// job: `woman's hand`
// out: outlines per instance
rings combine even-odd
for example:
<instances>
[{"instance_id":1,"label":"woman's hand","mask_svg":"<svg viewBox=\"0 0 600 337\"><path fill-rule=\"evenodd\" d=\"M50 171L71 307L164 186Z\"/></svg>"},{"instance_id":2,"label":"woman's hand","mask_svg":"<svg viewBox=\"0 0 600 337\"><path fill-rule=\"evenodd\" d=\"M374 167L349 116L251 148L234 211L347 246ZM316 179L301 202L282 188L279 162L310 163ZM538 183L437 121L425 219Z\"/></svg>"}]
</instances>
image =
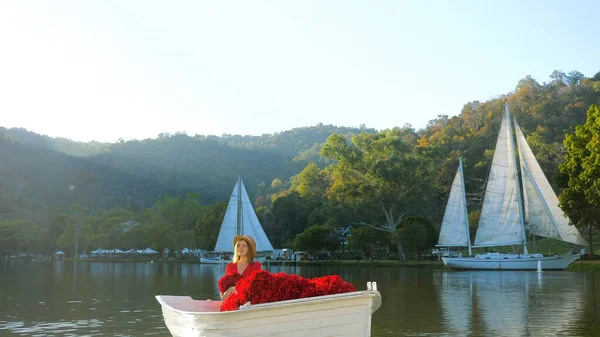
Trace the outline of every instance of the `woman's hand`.
<instances>
[{"instance_id":1,"label":"woman's hand","mask_svg":"<svg viewBox=\"0 0 600 337\"><path fill-rule=\"evenodd\" d=\"M236 291L235 286L231 286L233 287L228 288L228 290L222 294L221 293L221 297L223 301L227 299L231 294L236 293Z\"/></svg>"}]
</instances>

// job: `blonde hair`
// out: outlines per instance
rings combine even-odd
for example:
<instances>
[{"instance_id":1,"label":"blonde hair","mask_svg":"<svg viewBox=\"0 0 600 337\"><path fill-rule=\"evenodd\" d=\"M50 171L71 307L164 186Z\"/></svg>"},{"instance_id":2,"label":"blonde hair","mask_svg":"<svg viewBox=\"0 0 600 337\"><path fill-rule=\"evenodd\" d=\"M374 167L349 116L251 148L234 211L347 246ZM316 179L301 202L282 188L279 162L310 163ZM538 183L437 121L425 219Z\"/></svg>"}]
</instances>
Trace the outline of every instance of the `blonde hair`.
<instances>
[{"instance_id":1,"label":"blonde hair","mask_svg":"<svg viewBox=\"0 0 600 337\"><path fill-rule=\"evenodd\" d=\"M240 238L236 243L234 247L234 250L233 263L237 263L239 260L238 248L238 244L240 241L244 241L247 245L249 260L250 264L251 262L252 264L255 253L253 248L249 241L244 238Z\"/></svg>"}]
</instances>

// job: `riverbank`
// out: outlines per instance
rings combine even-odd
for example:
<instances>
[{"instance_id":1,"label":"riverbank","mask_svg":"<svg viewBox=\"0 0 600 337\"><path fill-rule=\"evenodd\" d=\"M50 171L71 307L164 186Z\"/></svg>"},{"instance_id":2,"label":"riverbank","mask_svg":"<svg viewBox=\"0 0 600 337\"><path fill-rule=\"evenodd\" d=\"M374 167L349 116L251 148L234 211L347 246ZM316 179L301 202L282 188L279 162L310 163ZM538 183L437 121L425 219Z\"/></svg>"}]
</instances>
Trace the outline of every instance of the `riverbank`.
<instances>
[{"instance_id":1,"label":"riverbank","mask_svg":"<svg viewBox=\"0 0 600 337\"><path fill-rule=\"evenodd\" d=\"M285 266L296 263L299 265L335 266L347 266L356 265L357 267L368 266L393 266L411 268L425 268L444 269L446 268L441 261L405 261L407 262L391 260L367 261L335 260L337 261L311 261L289 262L285 262ZM600 271L600 260L585 260L583 261L575 261L569 266L567 270L574 271ZM282 261L272 261L270 265L283 265Z\"/></svg>"},{"instance_id":2,"label":"riverbank","mask_svg":"<svg viewBox=\"0 0 600 337\"><path fill-rule=\"evenodd\" d=\"M290 261L272 260L262 263L266 266L353 266L360 267L383 266L391 266L409 268L425 268L442 269L446 268L441 261L412 261L384 260L363 260L359 261L353 260L334 260L312 261ZM128 259L64 259L64 261L109 262L144 262L148 263L152 262L184 263L201 263L196 259L190 259L186 260L176 259L164 259L150 260ZM576 261L571 264L567 270L574 271L600 271L600 260L585 260L583 261Z\"/></svg>"},{"instance_id":3,"label":"riverbank","mask_svg":"<svg viewBox=\"0 0 600 337\"><path fill-rule=\"evenodd\" d=\"M262 264L269 267L270 265L277 266L305 265L312 266L350 266L354 265L362 267L363 266L393 266L419 268L444 268L442 261L411 261L383 260L363 260L359 261L353 260L335 260L307 261L305 260L299 261L268 260ZM76 259L66 258L61 261L96 262L124 262L133 263L137 262L152 263L196 263L200 263L198 259L177 259L173 258L169 259L157 259L153 260L145 259L125 259L96 258L90 259ZM229 262L228 260L224 264Z\"/></svg>"},{"instance_id":4,"label":"riverbank","mask_svg":"<svg viewBox=\"0 0 600 337\"><path fill-rule=\"evenodd\" d=\"M334 260L312 261L300 261L296 262L290 261L281 261L278 260L274 261L269 261L262 263L265 265L279 265L277 266L293 265L328 266L355 266L359 267L368 266L392 266L416 268L445 268L441 261L409 261L387 260L363 260L359 261L353 260Z\"/></svg>"},{"instance_id":5,"label":"riverbank","mask_svg":"<svg viewBox=\"0 0 600 337\"><path fill-rule=\"evenodd\" d=\"M585 260L581 261L576 261L571 264L568 269L568 270L577 271L600 271L600 260Z\"/></svg>"}]
</instances>

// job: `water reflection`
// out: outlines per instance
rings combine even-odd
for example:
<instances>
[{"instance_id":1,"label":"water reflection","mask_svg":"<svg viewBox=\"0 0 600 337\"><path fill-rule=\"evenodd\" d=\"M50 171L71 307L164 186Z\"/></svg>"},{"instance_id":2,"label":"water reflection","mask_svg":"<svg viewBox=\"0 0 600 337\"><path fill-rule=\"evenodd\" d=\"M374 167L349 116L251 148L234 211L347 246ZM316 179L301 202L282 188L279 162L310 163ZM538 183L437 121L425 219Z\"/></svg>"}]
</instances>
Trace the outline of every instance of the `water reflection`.
<instances>
[{"instance_id":1,"label":"water reflection","mask_svg":"<svg viewBox=\"0 0 600 337\"><path fill-rule=\"evenodd\" d=\"M468 272L378 266L352 265L335 267L286 265L282 266L264 266L272 272L286 272L308 277L338 274L361 290L365 290L367 281L376 281L383 298L382 307L373 315L372 336L589 336L600 335L600 272L496 272L492 271ZM149 335L168 336L159 305L153 297L158 294L191 296L199 299L218 298L217 280L224 274L224 265L181 264L175 263L114 263L54 261L0 261L0 335L44 336L140 336Z\"/></svg>"},{"instance_id":2,"label":"water reflection","mask_svg":"<svg viewBox=\"0 0 600 337\"><path fill-rule=\"evenodd\" d=\"M441 280L433 279L440 283L437 288L440 296L440 302L442 309L443 323L448 333L456 334L467 334L471 329L471 318L473 298L472 273L441 273Z\"/></svg>"},{"instance_id":3,"label":"water reflection","mask_svg":"<svg viewBox=\"0 0 600 337\"><path fill-rule=\"evenodd\" d=\"M586 281L591 274L564 272L548 272L544 273L500 271L439 271L434 278L434 285L439 297L440 305L443 309L443 323L447 332L451 335L512 336L521 336L538 335L543 336L556 335L583 336L592 331L597 331L597 327L583 328L577 318L585 314L586 302Z\"/></svg>"}]
</instances>

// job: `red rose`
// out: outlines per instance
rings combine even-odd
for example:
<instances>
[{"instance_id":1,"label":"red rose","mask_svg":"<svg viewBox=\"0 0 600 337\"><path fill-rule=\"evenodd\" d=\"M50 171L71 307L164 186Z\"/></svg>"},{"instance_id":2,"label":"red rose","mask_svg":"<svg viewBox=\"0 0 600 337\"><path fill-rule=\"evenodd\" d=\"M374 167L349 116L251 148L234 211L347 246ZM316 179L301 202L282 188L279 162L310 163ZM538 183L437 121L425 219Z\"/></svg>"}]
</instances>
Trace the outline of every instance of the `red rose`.
<instances>
[{"instance_id":1,"label":"red rose","mask_svg":"<svg viewBox=\"0 0 600 337\"><path fill-rule=\"evenodd\" d=\"M333 275L310 279L305 278L292 274L280 273L272 274L265 270L259 270L253 272L249 277L240 279L236 285L236 293L233 294L222 303L221 311L237 310L242 305L248 302L255 304L326 295L356 291L355 287L351 284L342 280L338 275ZM221 279L219 285L221 288Z\"/></svg>"},{"instance_id":2,"label":"red rose","mask_svg":"<svg viewBox=\"0 0 600 337\"><path fill-rule=\"evenodd\" d=\"M221 278L218 282L219 289L221 293L223 293L229 289L231 287L236 286L237 282L241 279L241 275L237 273L233 273L235 274L226 275Z\"/></svg>"},{"instance_id":3,"label":"red rose","mask_svg":"<svg viewBox=\"0 0 600 337\"><path fill-rule=\"evenodd\" d=\"M316 296L342 293L356 291L355 287L351 284L342 280L338 275L331 275L329 276L325 276L318 278L314 278L310 281L315 285Z\"/></svg>"}]
</instances>

